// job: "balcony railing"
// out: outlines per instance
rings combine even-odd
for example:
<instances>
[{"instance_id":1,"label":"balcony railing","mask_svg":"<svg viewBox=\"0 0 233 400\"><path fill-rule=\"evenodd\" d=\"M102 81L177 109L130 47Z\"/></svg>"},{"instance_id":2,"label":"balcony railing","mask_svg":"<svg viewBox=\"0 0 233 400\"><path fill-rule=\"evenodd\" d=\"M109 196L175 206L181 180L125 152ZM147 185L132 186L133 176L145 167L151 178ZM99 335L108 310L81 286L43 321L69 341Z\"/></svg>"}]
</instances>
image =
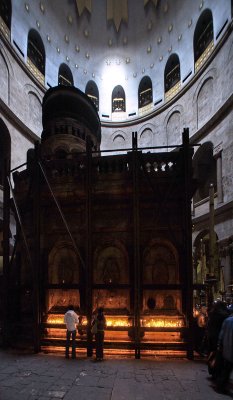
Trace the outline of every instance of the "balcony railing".
<instances>
[{"instance_id":1,"label":"balcony railing","mask_svg":"<svg viewBox=\"0 0 233 400\"><path fill-rule=\"evenodd\" d=\"M202 54L195 63L195 72L197 72L202 66L206 61L210 55L214 48L214 41L212 40L208 46Z\"/></svg>"},{"instance_id":2,"label":"balcony railing","mask_svg":"<svg viewBox=\"0 0 233 400\"><path fill-rule=\"evenodd\" d=\"M27 65L32 74L33 74L40 83L44 85L45 81L45 77L44 76L32 62L28 57L27 60Z\"/></svg>"}]
</instances>

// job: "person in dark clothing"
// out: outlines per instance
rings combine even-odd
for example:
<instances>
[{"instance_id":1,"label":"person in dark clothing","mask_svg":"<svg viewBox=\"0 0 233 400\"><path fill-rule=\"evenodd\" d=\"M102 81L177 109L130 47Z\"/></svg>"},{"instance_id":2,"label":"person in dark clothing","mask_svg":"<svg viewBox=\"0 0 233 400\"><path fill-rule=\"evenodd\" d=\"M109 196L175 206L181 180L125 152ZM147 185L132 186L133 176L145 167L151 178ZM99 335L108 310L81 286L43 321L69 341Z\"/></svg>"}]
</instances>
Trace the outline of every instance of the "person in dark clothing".
<instances>
[{"instance_id":1,"label":"person in dark clothing","mask_svg":"<svg viewBox=\"0 0 233 400\"><path fill-rule=\"evenodd\" d=\"M106 320L103 311L103 307L99 308L97 314L94 319L92 323L92 325L93 331L95 335L96 349L96 361L102 361L103 359L103 352L104 336L104 332L106 325Z\"/></svg>"},{"instance_id":2,"label":"person in dark clothing","mask_svg":"<svg viewBox=\"0 0 233 400\"><path fill-rule=\"evenodd\" d=\"M223 366L223 358L221 352L218 351L218 345L219 335L224 321L229 317L229 312L226 303L222 301L214 302L208 316L207 330L208 352L208 362L207 360L208 370L209 374L216 380L220 373Z\"/></svg>"},{"instance_id":3,"label":"person in dark clothing","mask_svg":"<svg viewBox=\"0 0 233 400\"><path fill-rule=\"evenodd\" d=\"M219 350L222 354L223 360L223 364L221 369L216 379L216 385L218 390L223 393L227 392L227 387L229 383L230 376L233 369L233 317L231 316L224 320L219 336L218 345Z\"/></svg>"},{"instance_id":4,"label":"person in dark clothing","mask_svg":"<svg viewBox=\"0 0 233 400\"><path fill-rule=\"evenodd\" d=\"M217 301L215 302L214 302L211 309L208 314L207 331L208 345L208 349L209 353L217 350L218 340L222 325L223 322L230 314L226 303L222 301Z\"/></svg>"},{"instance_id":5,"label":"person in dark clothing","mask_svg":"<svg viewBox=\"0 0 233 400\"><path fill-rule=\"evenodd\" d=\"M195 312L193 328L194 334L194 348L200 355L204 356L206 353L206 335L207 315L207 308L203 305L200 310L196 310Z\"/></svg>"}]
</instances>

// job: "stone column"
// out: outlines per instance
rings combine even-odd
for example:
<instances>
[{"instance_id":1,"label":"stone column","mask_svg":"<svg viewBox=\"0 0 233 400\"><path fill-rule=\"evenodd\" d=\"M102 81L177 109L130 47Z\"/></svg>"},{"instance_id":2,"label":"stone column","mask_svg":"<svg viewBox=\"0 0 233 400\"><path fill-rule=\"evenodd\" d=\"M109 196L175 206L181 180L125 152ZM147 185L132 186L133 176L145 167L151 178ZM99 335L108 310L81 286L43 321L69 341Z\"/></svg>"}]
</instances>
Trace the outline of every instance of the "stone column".
<instances>
[{"instance_id":1,"label":"stone column","mask_svg":"<svg viewBox=\"0 0 233 400\"><path fill-rule=\"evenodd\" d=\"M211 276L214 275L215 271L215 259L214 261L216 242L215 226L214 219L214 212L215 214L214 207L214 188L213 184L210 184L209 193L209 273Z\"/></svg>"},{"instance_id":2,"label":"stone column","mask_svg":"<svg viewBox=\"0 0 233 400\"><path fill-rule=\"evenodd\" d=\"M217 145L214 149L213 153L215 160L216 158L217 168L217 200L218 204L223 202L223 196L222 177L222 141L221 143Z\"/></svg>"}]
</instances>

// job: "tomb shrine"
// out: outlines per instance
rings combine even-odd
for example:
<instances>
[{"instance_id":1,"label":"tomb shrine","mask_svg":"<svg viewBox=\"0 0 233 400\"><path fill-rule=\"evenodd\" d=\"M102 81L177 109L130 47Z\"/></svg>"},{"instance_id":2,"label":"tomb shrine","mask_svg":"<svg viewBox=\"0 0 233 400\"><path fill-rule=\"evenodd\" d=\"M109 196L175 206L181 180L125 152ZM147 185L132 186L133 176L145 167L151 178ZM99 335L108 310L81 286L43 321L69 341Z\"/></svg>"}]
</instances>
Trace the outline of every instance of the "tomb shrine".
<instances>
[{"instance_id":1,"label":"tomb shrine","mask_svg":"<svg viewBox=\"0 0 233 400\"><path fill-rule=\"evenodd\" d=\"M136 358L140 358L142 352L158 349L187 351L188 357L192 357L192 334L193 294L191 238L191 200L195 187L192 177L192 161L193 149L189 142L188 129L184 129L182 145L175 147L138 148L137 132L132 132L132 147L114 155L109 155L107 151L100 153L101 133L100 122L96 108L86 95L74 87L60 85L48 90L43 98L42 113L43 132L40 143L28 151L26 164L11 171L11 201L8 188L4 196L9 195L8 207L13 210L17 223L17 235L15 251L8 269L6 280L7 305L12 312L12 321L5 321L8 334L12 325L16 326L17 338L12 336L9 340L24 341L34 346L35 351L64 348L66 332L63 317L68 305L73 304L77 313L81 316L78 331L77 346L86 349L87 355L91 356L94 344L90 329L91 317L98 307L104 307L107 324L104 349L127 350L134 352ZM7 208L4 215L9 215Z\"/></svg>"}]
</instances>

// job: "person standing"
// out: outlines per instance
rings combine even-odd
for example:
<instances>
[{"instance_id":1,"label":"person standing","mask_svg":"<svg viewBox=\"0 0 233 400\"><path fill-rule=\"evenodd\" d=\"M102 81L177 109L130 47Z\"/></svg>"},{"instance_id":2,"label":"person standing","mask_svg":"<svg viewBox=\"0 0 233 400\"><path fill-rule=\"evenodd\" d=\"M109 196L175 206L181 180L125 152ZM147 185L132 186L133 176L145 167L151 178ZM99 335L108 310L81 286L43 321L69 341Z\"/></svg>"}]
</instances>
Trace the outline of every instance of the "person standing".
<instances>
[{"instance_id":1,"label":"person standing","mask_svg":"<svg viewBox=\"0 0 233 400\"><path fill-rule=\"evenodd\" d=\"M106 325L106 320L103 312L103 308L101 307L97 310L97 314L94 319L92 323L92 331L93 331L95 335L96 351L96 361L102 361L103 359L103 354L104 336L104 332Z\"/></svg>"},{"instance_id":2,"label":"person standing","mask_svg":"<svg viewBox=\"0 0 233 400\"><path fill-rule=\"evenodd\" d=\"M207 330L208 356L208 362L207 360L208 370L209 374L212 375L213 379L216 379L219 374L219 371L221 371L222 365L222 361L223 363L221 352L218 351L218 342L219 336L224 320L230 316L229 312L227 308L227 304L222 301L215 301L212 306L211 310L210 310L208 315Z\"/></svg>"},{"instance_id":3,"label":"person standing","mask_svg":"<svg viewBox=\"0 0 233 400\"><path fill-rule=\"evenodd\" d=\"M217 301L215 302L214 302L208 314L207 327L207 331L208 349L209 353L210 353L217 350L218 340L222 325L225 319L229 317L231 315L230 314L227 308L227 304L225 302L221 301Z\"/></svg>"},{"instance_id":4,"label":"person standing","mask_svg":"<svg viewBox=\"0 0 233 400\"><path fill-rule=\"evenodd\" d=\"M221 352L223 359L223 364L218 376L217 375L216 382L217 390L222 392L226 392L231 373L233 369L233 315L224 320L219 336L218 347Z\"/></svg>"},{"instance_id":5,"label":"person standing","mask_svg":"<svg viewBox=\"0 0 233 400\"><path fill-rule=\"evenodd\" d=\"M69 305L67 311L64 316L64 323L65 321L67 331L66 332L66 340L65 357L69 359L69 351L70 343L71 341L72 351L72 358L75 359L76 357L76 345L75 341L76 337L76 326L79 322L79 318L77 314L75 313L73 305Z\"/></svg>"}]
</instances>

